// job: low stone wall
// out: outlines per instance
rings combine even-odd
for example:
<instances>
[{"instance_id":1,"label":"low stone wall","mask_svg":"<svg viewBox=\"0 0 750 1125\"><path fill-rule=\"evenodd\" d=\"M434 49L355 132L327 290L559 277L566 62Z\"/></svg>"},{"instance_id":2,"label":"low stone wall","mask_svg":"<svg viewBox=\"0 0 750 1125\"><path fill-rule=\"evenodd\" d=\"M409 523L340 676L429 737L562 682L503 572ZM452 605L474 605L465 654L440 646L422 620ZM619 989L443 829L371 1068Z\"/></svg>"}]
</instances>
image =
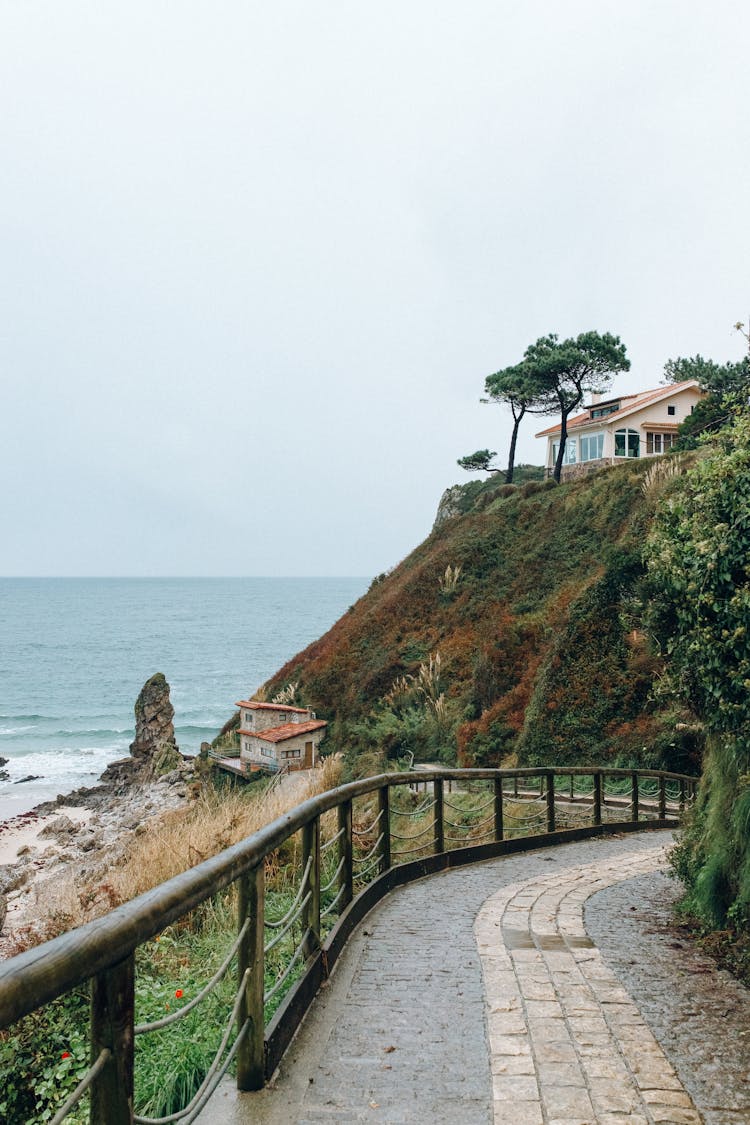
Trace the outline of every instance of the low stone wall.
<instances>
[{"instance_id":1,"label":"low stone wall","mask_svg":"<svg viewBox=\"0 0 750 1125\"><path fill-rule=\"evenodd\" d=\"M571 480L583 477L602 468L612 465L615 461L611 458L599 458L599 459L562 466L561 480Z\"/></svg>"}]
</instances>

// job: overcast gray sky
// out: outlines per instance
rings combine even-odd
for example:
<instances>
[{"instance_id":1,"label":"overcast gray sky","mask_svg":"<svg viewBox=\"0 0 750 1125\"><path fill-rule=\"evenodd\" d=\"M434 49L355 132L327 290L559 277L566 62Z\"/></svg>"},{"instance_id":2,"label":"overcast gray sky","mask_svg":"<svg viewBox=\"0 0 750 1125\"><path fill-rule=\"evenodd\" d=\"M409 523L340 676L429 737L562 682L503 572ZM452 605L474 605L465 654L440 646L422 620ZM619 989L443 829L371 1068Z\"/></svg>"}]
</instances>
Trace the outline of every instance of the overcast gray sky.
<instances>
[{"instance_id":1,"label":"overcast gray sky","mask_svg":"<svg viewBox=\"0 0 750 1125\"><path fill-rule=\"evenodd\" d=\"M306 3L0 0L0 472L0 574L374 574L397 562L428 533L442 489L466 477L455 458L482 446L506 452L511 420L500 408L479 406L485 375L518 360L527 344L547 332L611 331L623 337L633 364L619 390L658 386L665 359L682 353L739 359L743 342L730 326L750 313L750 153L748 147L750 4L678 0L418 0ZM543 453L533 419L520 440L520 459L540 463Z\"/></svg>"}]
</instances>

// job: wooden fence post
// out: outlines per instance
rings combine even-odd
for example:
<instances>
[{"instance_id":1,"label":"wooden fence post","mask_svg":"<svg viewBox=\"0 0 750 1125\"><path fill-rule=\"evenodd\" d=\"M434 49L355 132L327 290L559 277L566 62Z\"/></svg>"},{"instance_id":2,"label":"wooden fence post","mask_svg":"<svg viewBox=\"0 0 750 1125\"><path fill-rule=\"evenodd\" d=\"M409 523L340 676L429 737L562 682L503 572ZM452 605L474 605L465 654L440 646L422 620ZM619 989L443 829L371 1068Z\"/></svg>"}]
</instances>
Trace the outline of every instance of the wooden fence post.
<instances>
[{"instance_id":1,"label":"wooden fence post","mask_svg":"<svg viewBox=\"0 0 750 1125\"><path fill-rule=\"evenodd\" d=\"M306 927L309 931L304 947L304 956L308 957L315 953L320 947L320 816L316 816L302 827L302 861L304 870L311 858L307 887L311 895L303 915Z\"/></svg>"},{"instance_id":2,"label":"wooden fence post","mask_svg":"<svg viewBox=\"0 0 750 1125\"><path fill-rule=\"evenodd\" d=\"M378 790L378 802L380 831L383 837L380 847L380 873L385 872L391 865L390 815L389 786L385 785Z\"/></svg>"},{"instance_id":3,"label":"wooden fence post","mask_svg":"<svg viewBox=\"0 0 750 1125\"><path fill-rule=\"evenodd\" d=\"M434 850L437 855L444 851L444 811L443 782L441 778L434 781Z\"/></svg>"},{"instance_id":4,"label":"wooden fence post","mask_svg":"<svg viewBox=\"0 0 750 1125\"><path fill-rule=\"evenodd\" d=\"M555 775L553 769L546 772L546 820L547 832L551 833L555 831L556 818L555 815Z\"/></svg>"},{"instance_id":5,"label":"wooden fence post","mask_svg":"<svg viewBox=\"0 0 750 1125\"><path fill-rule=\"evenodd\" d=\"M639 818L639 779L637 771L633 771L631 779L632 809L632 822L638 822Z\"/></svg>"},{"instance_id":6,"label":"wooden fence post","mask_svg":"<svg viewBox=\"0 0 750 1125\"><path fill-rule=\"evenodd\" d=\"M108 1049L111 1055L92 1084L90 1103L90 1125L131 1125L133 1113L134 1009L135 958L132 953L112 968L96 975L91 982L91 1017L90 1030L92 1063L98 1059L102 1050Z\"/></svg>"},{"instance_id":7,"label":"wooden fence post","mask_svg":"<svg viewBox=\"0 0 750 1125\"><path fill-rule=\"evenodd\" d=\"M666 820L666 779L662 774L659 779L658 815L660 820Z\"/></svg>"},{"instance_id":8,"label":"wooden fence post","mask_svg":"<svg viewBox=\"0 0 750 1125\"><path fill-rule=\"evenodd\" d=\"M339 879L339 888L343 888L339 913L351 902L353 895L353 854L352 831L352 800L347 800L338 805L338 827L342 834L339 839L338 850L339 862L343 862L342 870Z\"/></svg>"},{"instance_id":9,"label":"wooden fence post","mask_svg":"<svg viewBox=\"0 0 750 1125\"><path fill-rule=\"evenodd\" d=\"M601 825L602 821L602 773L598 771L593 774L594 794L593 799L594 803L593 812L593 819L594 825Z\"/></svg>"},{"instance_id":10,"label":"wooden fence post","mask_svg":"<svg viewBox=\"0 0 750 1125\"><path fill-rule=\"evenodd\" d=\"M502 841L504 832L503 817L503 778L501 776L494 779L494 839L497 841Z\"/></svg>"},{"instance_id":11,"label":"wooden fence post","mask_svg":"<svg viewBox=\"0 0 750 1125\"><path fill-rule=\"evenodd\" d=\"M239 1048L237 1058L237 1089L243 1091L259 1090L263 1087L265 1078L264 975L264 952L265 930L264 924L265 860L238 878L238 924L241 929L247 918L251 922L238 950L238 975L241 983L249 970L238 1014L238 1033L248 1019L251 1025Z\"/></svg>"}]
</instances>

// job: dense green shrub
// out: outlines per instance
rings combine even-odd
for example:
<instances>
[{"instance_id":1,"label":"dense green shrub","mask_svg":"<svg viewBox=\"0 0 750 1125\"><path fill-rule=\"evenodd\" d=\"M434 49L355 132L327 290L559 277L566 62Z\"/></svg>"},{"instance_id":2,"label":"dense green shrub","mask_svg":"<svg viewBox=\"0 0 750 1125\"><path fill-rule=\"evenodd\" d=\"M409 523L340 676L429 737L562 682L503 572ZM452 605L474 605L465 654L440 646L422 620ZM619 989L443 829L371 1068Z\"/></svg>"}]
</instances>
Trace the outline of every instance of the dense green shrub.
<instances>
[{"instance_id":1,"label":"dense green shrub","mask_svg":"<svg viewBox=\"0 0 750 1125\"><path fill-rule=\"evenodd\" d=\"M750 922L750 416L738 411L732 424L717 436L706 457L698 462L663 506L647 543L651 592L650 626L663 641L669 657L669 686L674 695L686 699L704 724L709 743L700 800L675 856L676 867L689 885L689 906L710 925L717 926L729 921L746 928Z\"/></svg>"}]
</instances>

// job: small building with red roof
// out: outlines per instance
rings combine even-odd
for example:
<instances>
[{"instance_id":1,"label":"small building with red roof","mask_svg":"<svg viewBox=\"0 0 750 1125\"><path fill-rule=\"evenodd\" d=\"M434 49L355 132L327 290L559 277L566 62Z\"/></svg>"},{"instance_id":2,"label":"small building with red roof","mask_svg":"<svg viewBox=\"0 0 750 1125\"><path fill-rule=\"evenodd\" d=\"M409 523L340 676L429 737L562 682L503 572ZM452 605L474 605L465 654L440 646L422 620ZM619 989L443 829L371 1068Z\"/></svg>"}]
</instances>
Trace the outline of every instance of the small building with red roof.
<instances>
[{"instance_id":1,"label":"small building with red roof","mask_svg":"<svg viewBox=\"0 0 750 1125\"><path fill-rule=\"evenodd\" d=\"M254 701L239 701L236 705L240 710L240 762L244 772L254 772L260 770L275 772L281 769L293 771L314 768L318 760L320 743L325 735L326 721L318 720L312 710L289 705Z\"/></svg>"},{"instance_id":2,"label":"small building with red roof","mask_svg":"<svg viewBox=\"0 0 750 1125\"><path fill-rule=\"evenodd\" d=\"M678 427L689 415L704 394L695 380L665 385L653 390L604 398L594 395L590 404L579 414L568 419L566 443L562 473L564 479L584 474L605 465L621 463L630 458L659 456L669 451L676 439ZM556 463L561 427L560 423L535 434L547 441L546 466L550 472Z\"/></svg>"}]
</instances>

